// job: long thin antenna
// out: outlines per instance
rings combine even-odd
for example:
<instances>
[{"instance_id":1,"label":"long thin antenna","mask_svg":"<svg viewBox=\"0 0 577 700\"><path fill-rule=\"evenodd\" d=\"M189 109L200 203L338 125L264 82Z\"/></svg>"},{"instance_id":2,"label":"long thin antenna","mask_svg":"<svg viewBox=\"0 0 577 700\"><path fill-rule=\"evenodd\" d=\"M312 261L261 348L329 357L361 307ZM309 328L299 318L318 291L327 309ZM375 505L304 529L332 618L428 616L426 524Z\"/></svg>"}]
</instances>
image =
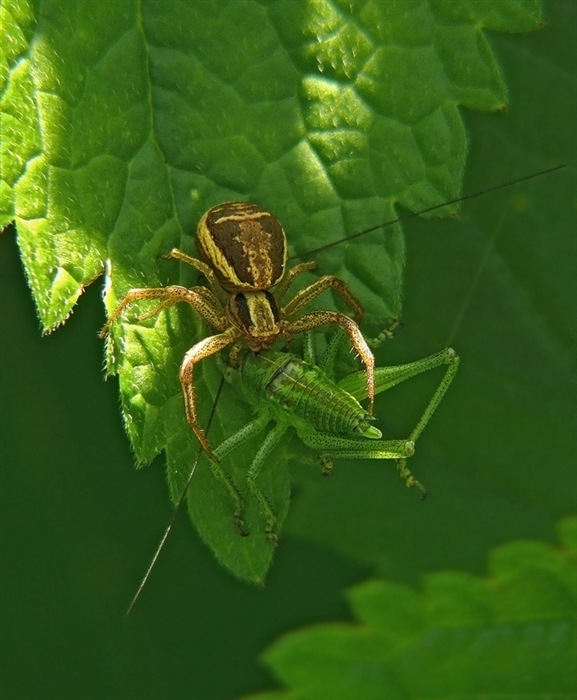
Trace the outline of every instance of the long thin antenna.
<instances>
[{"instance_id":1,"label":"long thin antenna","mask_svg":"<svg viewBox=\"0 0 577 700\"><path fill-rule=\"evenodd\" d=\"M504 228L503 224L508 210L504 209L489 241L485 248L483 256L472 279L467 292L456 315L445 344L446 348L451 345L461 324L466 311L470 304L471 300L496 244L498 238Z\"/></svg>"},{"instance_id":2,"label":"long thin antenna","mask_svg":"<svg viewBox=\"0 0 577 700\"><path fill-rule=\"evenodd\" d=\"M147 569L127 609L126 613L127 617L131 612L143 589L148 580L173 526L177 516L186 498L187 494L198 464L203 451L202 447L200 447L195 460L174 510L170 521L158 545ZM220 382L217 391L207 423L205 433L207 436L216 411L216 408L220 397L224 382L224 376L221 376Z\"/></svg>"},{"instance_id":3,"label":"long thin antenna","mask_svg":"<svg viewBox=\"0 0 577 700\"><path fill-rule=\"evenodd\" d=\"M417 212L413 212L403 216L374 226L357 233L343 237L329 243L290 257L289 260L307 257L328 249L345 242L351 241L374 231L391 226L439 209L449 205L458 203L520 183L567 167L566 163L552 167L478 191L464 195L424 209Z\"/></svg>"}]
</instances>

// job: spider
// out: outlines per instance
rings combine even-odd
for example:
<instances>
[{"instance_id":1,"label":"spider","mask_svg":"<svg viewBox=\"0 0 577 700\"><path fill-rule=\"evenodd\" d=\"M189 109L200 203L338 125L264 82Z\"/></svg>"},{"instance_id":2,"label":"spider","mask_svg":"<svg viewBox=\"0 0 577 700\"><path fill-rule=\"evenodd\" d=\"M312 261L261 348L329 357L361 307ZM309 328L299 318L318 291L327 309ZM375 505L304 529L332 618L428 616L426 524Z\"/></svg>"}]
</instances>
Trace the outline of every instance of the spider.
<instances>
[{"instance_id":1,"label":"spider","mask_svg":"<svg viewBox=\"0 0 577 700\"><path fill-rule=\"evenodd\" d=\"M279 337L289 343L293 335L333 323L343 328L364 364L369 405L368 412L372 413L374 397L374 357L357 324L362 317L363 309L344 281L333 275L324 275L298 292L281 307L279 303L298 274L318 268L314 261L298 264L286 272L287 248L286 235L280 223L273 214L256 204L241 202L227 202L209 209L202 217L197 227L196 242L202 261L176 249L161 257L183 261L204 275L209 285L189 288L178 285L154 288L131 288L112 313L99 335L103 338L128 305L138 300L159 300L158 306L140 316L139 320L151 317L178 302L189 303L218 333L202 339L187 351L182 362L179 375L183 393L187 420L210 459L218 462L219 458L213 451L199 422L193 378L195 363L233 344L229 361L234 365L244 341L254 353L270 348ZM295 314L328 288L332 288L352 311L357 322L345 314L328 310L315 310L293 319Z\"/></svg>"}]
</instances>

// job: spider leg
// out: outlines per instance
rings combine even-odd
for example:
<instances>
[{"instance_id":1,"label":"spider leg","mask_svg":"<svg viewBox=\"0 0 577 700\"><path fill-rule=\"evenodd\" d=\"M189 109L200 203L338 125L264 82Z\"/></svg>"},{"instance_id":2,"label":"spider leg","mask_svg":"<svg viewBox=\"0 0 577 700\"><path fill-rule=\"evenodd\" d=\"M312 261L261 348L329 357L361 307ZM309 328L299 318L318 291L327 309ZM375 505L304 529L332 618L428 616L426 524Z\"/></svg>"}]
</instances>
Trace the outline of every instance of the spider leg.
<instances>
[{"instance_id":1,"label":"spider leg","mask_svg":"<svg viewBox=\"0 0 577 700\"><path fill-rule=\"evenodd\" d=\"M173 259L181 261L193 267L204 275L212 288L213 293L217 296L222 292L222 288L218 281L213 269L206 263L185 253L178 249L174 248L167 254L160 256L161 257L168 260Z\"/></svg>"},{"instance_id":2,"label":"spider leg","mask_svg":"<svg viewBox=\"0 0 577 700\"><path fill-rule=\"evenodd\" d=\"M352 310L356 320L360 321L364 312L363 308L344 281L336 276L328 275L324 275L314 282L298 292L293 297L286 305L281 312L285 317L294 314L327 289L332 288L341 298L348 307Z\"/></svg>"},{"instance_id":3,"label":"spider leg","mask_svg":"<svg viewBox=\"0 0 577 700\"><path fill-rule=\"evenodd\" d=\"M296 277L304 272L309 271L316 270L318 266L315 261L311 261L302 263L295 266L285 273L285 275L277 285L275 289L275 295L279 300L284 295Z\"/></svg>"},{"instance_id":4,"label":"spider leg","mask_svg":"<svg viewBox=\"0 0 577 700\"><path fill-rule=\"evenodd\" d=\"M175 303L182 302L188 303L195 308L211 326L223 331L227 324L221 308L214 303L216 299L206 288L198 287L189 289L179 285L171 285L166 287L154 288L134 288L129 291L109 317L99 334L99 338L104 338L108 333L111 326L120 316L124 309L133 302L141 300L160 300L159 304L150 312L145 313L143 317L148 318Z\"/></svg>"},{"instance_id":5,"label":"spider leg","mask_svg":"<svg viewBox=\"0 0 577 700\"><path fill-rule=\"evenodd\" d=\"M187 290L191 295L191 299L187 301L196 309L200 302L200 298L203 298L208 306L222 314L225 313L219 300L213 292L207 288L202 286L198 286ZM154 316L164 309L181 300L180 298L169 298L162 302L151 310L137 317L141 321ZM202 314L205 318L206 316Z\"/></svg>"},{"instance_id":6,"label":"spider leg","mask_svg":"<svg viewBox=\"0 0 577 700\"><path fill-rule=\"evenodd\" d=\"M201 360L218 352L239 338L239 332L235 328L230 328L223 333L205 338L194 345L185 355L180 370L180 379L184 398L186 417L188 422L208 456L214 463L220 460L210 446L203 430L199 423L193 379L194 365Z\"/></svg>"},{"instance_id":7,"label":"spider leg","mask_svg":"<svg viewBox=\"0 0 577 700\"><path fill-rule=\"evenodd\" d=\"M365 369L367 389L367 396L369 401L368 412L372 415L374 400L374 357L357 324L349 317L338 312L321 310L311 312L293 321L285 324L283 334L289 337L295 334L311 330L318 327L330 324L336 324L343 328L348 335L352 344L357 351L365 365Z\"/></svg>"}]
</instances>

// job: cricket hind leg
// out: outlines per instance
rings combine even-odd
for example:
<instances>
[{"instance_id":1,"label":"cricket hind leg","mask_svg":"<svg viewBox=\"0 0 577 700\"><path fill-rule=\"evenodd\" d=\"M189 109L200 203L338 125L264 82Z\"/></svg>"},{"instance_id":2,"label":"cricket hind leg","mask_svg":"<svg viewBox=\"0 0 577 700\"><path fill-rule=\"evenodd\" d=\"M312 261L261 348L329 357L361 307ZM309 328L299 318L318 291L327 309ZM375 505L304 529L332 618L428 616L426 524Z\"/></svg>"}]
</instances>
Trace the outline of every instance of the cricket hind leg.
<instances>
[{"instance_id":1,"label":"cricket hind leg","mask_svg":"<svg viewBox=\"0 0 577 700\"><path fill-rule=\"evenodd\" d=\"M419 360L402 365L378 368L375 372L375 393L380 393L406 380L423 373L445 365L447 366L444 374L415 427L411 432L408 440L415 443L439 406L455 377L458 370L460 358L452 348L447 348L439 352ZM364 387L357 372L356 387L355 392L355 376L347 377L339 383L340 387L350 392L357 398L363 398ZM348 381L352 384L347 388Z\"/></svg>"},{"instance_id":2,"label":"cricket hind leg","mask_svg":"<svg viewBox=\"0 0 577 700\"><path fill-rule=\"evenodd\" d=\"M333 459L388 459L396 461L399 474L409 488L414 487L421 491L422 499L426 498L427 492L423 486L412 474L407 465L407 459L413 455L415 446L413 440L371 440L339 437L312 433L308 435L300 435L301 439L310 447L318 451L318 457L323 475L329 475L333 473Z\"/></svg>"},{"instance_id":3,"label":"cricket hind leg","mask_svg":"<svg viewBox=\"0 0 577 700\"><path fill-rule=\"evenodd\" d=\"M430 367L426 366L417 373L419 373L443 364L447 364L447 369L417 424L408 439L416 442L418 438L428 423L440 404L456 375L460 360L455 351L451 348L447 348L436 355L429 358L425 358L422 362L436 358L432 363Z\"/></svg>"},{"instance_id":4,"label":"cricket hind leg","mask_svg":"<svg viewBox=\"0 0 577 700\"><path fill-rule=\"evenodd\" d=\"M424 372L446 363L447 368L438 386L409 437L410 442L415 443L439 406L456 375L460 361L458 356L452 348L448 348L435 355L412 364L422 365L416 373ZM421 491L421 501L427 497L427 491L421 483L410 473L405 457L396 461L399 474L408 488L415 487Z\"/></svg>"},{"instance_id":5,"label":"cricket hind leg","mask_svg":"<svg viewBox=\"0 0 577 700\"><path fill-rule=\"evenodd\" d=\"M459 357L452 348L447 348L439 352L411 363L386 367L375 368L375 394L378 394L394 386L422 373L432 370L443 365L447 365L447 370L417 425L411 434L411 439L415 440L420 434L438 406L456 375L459 363ZM363 372L357 372L346 376L337 383L339 387L351 394L358 400L366 398L366 386Z\"/></svg>"},{"instance_id":6,"label":"cricket hind leg","mask_svg":"<svg viewBox=\"0 0 577 700\"><path fill-rule=\"evenodd\" d=\"M367 441L350 440L348 445L342 444L337 446L334 438L330 438L333 442L333 451L323 450L323 471L327 471L326 462L338 457L353 459L396 459L399 473L408 487L414 487L420 490L424 499L427 494L426 488L411 474L406 461L412 454L417 440L442 401L458 370L459 358L452 348L448 348L435 354L411 363L390 367L383 367L375 369L375 393L379 393L408 379L443 365L447 365L445 372L421 416L406 441ZM359 372L346 377L337 384L341 387L359 399L366 397L366 387L364 373Z\"/></svg>"},{"instance_id":7,"label":"cricket hind leg","mask_svg":"<svg viewBox=\"0 0 577 700\"><path fill-rule=\"evenodd\" d=\"M421 500L426 500L428 493L426 489L412 474L407 465L407 459L397 459L397 468L399 475L405 482L407 488L417 488L421 493Z\"/></svg>"}]
</instances>

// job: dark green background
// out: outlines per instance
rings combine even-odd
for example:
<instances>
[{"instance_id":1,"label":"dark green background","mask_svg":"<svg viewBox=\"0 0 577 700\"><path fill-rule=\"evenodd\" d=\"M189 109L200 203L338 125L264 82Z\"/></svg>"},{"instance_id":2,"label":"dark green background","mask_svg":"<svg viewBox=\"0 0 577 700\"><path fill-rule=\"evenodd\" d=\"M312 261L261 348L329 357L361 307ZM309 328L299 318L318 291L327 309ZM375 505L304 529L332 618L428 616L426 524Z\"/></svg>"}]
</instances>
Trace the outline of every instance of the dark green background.
<instances>
[{"instance_id":1,"label":"dark green background","mask_svg":"<svg viewBox=\"0 0 577 700\"><path fill-rule=\"evenodd\" d=\"M358 563L286 535L265 589L259 590L237 582L221 569L197 539L186 517L181 517L158 565L131 618L123 614L171 513L161 459L137 474L119 416L116 381L103 382L102 344L95 336L104 319L98 282L88 290L65 327L42 339L11 232L0 240L2 486L2 689L4 698L229 698L273 684L256 663L256 654L283 632L317 621L344 618L348 615L341 589L365 578L370 572ZM574 4L562 1L549 7L549 27L538 36L490 36L511 89L508 115L465 114L472 139L465 192L564 161L575 162ZM475 263L458 245L469 230L482 241L493 233L512 197L502 193L477 200L464 210L462 222L414 222L409 226L409 255L405 293L405 327L395 340L392 357L417 357L440 348L468 289L465 269L475 270L484 248ZM559 338L568 324L564 309L574 309L574 250L556 247L575 220L575 200L568 202L575 170L571 170L521 186L520 196L540 203L538 220L529 222L550 237L551 257L559 267L558 283L544 293L540 313ZM503 531L491 536L496 543L520 536L554 540L554 522L575 508L574 464L559 471L539 457L532 468L566 475L564 502L551 503L537 518L530 508L514 513ZM404 570L394 572L400 581L413 581L435 567L450 566L481 573L487 553L481 532L478 547L458 548L451 541L439 542L433 556L408 555ZM482 277L489 296L473 296L462 324L495 329L477 339L478 352L487 352L507 334L516 339L513 317L503 329L499 298L489 305L491 277ZM480 451L486 446L469 442L467 434L454 436L456 451ZM399 484L398 501L405 508L420 508L418 501ZM536 382L561 375L538 365L532 365ZM526 362L533 349L525 344L508 348ZM556 386L543 387L543 411L555 398ZM421 387L404 393L407 406L422 399ZM426 504L439 520L443 496ZM432 265L440 248L447 252L443 268ZM532 245L530 226L527 239L513 241L519 250ZM464 365L475 366L475 356L465 357L461 382L468 381ZM422 438L434 444L436 426ZM527 63L520 71L518 57L525 50ZM544 54L555 57L555 64L544 65ZM511 245L505 229L499 245ZM564 340L569 348L574 339L574 329ZM452 498L461 498L458 478ZM346 519L346 503L336 505ZM377 496L397 500L396 492ZM323 497L331 499L331 486Z\"/></svg>"}]
</instances>

